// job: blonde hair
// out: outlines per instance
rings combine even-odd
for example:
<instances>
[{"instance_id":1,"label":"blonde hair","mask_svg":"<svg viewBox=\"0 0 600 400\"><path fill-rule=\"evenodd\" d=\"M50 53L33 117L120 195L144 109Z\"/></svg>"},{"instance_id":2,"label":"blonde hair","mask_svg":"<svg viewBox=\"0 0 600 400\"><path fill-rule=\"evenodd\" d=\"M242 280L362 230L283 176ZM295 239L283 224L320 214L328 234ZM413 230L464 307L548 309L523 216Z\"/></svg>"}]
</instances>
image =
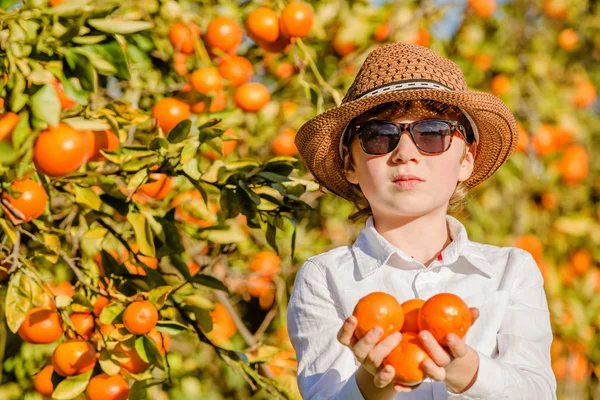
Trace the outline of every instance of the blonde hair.
<instances>
[{"instance_id":1,"label":"blonde hair","mask_svg":"<svg viewBox=\"0 0 600 400\"><path fill-rule=\"evenodd\" d=\"M458 108L442 103L431 100L423 100L422 104L428 109L435 112L454 112L459 115L459 121L465 128L467 135L467 143L465 143L463 154L461 158L460 163L464 160L469 146L474 140L473 132L467 119ZM447 213L454 216L458 216L464 209L469 200L469 187L463 182L458 182L456 187L448 202ZM397 116L407 111L410 106L410 101L398 102L386 107L384 102L381 108L365 113L356 119L373 118L377 116L385 115L389 118L392 115ZM353 222L365 220L372 215L372 210L359 185L353 184L359 193L361 198L354 202L357 211L349 215L348 219ZM349 156L350 163L353 164L353 160L350 148L350 143L346 143L345 150Z\"/></svg>"}]
</instances>

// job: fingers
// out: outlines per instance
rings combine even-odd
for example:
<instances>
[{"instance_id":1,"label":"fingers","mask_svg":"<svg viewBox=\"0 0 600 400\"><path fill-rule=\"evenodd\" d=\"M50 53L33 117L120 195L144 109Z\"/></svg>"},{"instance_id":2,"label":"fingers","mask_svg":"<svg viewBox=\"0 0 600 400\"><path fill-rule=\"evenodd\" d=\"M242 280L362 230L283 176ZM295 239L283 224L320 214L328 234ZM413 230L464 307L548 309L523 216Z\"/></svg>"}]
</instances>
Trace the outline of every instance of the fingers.
<instances>
[{"instance_id":1,"label":"fingers","mask_svg":"<svg viewBox=\"0 0 600 400\"><path fill-rule=\"evenodd\" d=\"M444 381L446 376L445 368L439 366L431 359L426 359L422 362L421 367L425 374L435 381Z\"/></svg>"},{"instance_id":2,"label":"fingers","mask_svg":"<svg viewBox=\"0 0 600 400\"><path fill-rule=\"evenodd\" d=\"M380 371L375 374L374 379L374 385L379 388L382 388L387 386L393 381L395 373L394 369L391 365L387 365L380 369Z\"/></svg>"},{"instance_id":3,"label":"fingers","mask_svg":"<svg viewBox=\"0 0 600 400\"><path fill-rule=\"evenodd\" d=\"M360 363L364 365L368 355L375 346L381 337L383 332L382 327L377 326L370 331L362 338L356 342L356 343L352 348L355 356ZM373 369L366 368L370 371L373 371ZM364 366L367 367L367 365Z\"/></svg>"},{"instance_id":4,"label":"fingers","mask_svg":"<svg viewBox=\"0 0 600 400\"><path fill-rule=\"evenodd\" d=\"M342 344L349 347L353 344L352 340L354 336L354 331L356 327L357 321L356 317L352 315L346 320L340 329L337 336L338 341Z\"/></svg>"},{"instance_id":5,"label":"fingers","mask_svg":"<svg viewBox=\"0 0 600 400\"><path fill-rule=\"evenodd\" d=\"M460 358L466 356L468 352L469 347L466 343L464 339L460 339L457 335L453 334L449 334L447 337L448 347L452 356L456 358Z\"/></svg>"},{"instance_id":6,"label":"fingers","mask_svg":"<svg viewBox=\"0 0 600 400\"><path fill-rule=\"evenodd\" d=\"M471 307L470 309L472 318L472 324L471 322L472 326L478 318L480 314L479 309L475 307Z\"/></svg>"},{"instance_id":7,"label":"fingers","mask_svg":"<svg viewBox=\"0 0 600 400\"><path fill-rule=\"evenodd\" d=\"M378 370L382 364L384 359L395 347L399 345L402 336L400 332L395 332L376 345L369 351L364 360L365 368L369 369ZM386 383L386 385L390 383L391 379ZM355 347L356 349L360 340ZM392 372L392 378L393 376L393 370Z\"/></svg>"},{"instance_id":8,"label":"fingers","mask_svg":"<svg viewBox=\"0 0 600 400\"><path fill-rule=\"evenodd\" d=\"M448 353L437 341L430 332L426 330L422 330L419 334L419 337L424 347L436 366L443 367L447 366L451 361L451 357Z\"/></svg>"}]
</instances>

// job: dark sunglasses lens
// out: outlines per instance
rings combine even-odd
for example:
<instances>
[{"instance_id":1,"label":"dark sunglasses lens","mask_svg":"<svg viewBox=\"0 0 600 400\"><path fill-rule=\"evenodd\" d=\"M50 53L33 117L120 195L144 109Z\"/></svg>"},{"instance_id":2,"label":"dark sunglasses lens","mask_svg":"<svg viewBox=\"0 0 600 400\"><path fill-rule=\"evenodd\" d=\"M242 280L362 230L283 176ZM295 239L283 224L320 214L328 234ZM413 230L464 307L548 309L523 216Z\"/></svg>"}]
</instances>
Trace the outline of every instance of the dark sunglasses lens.
<instances>
[{"instance_id":1,"label":"dark sunglasses lens","mask_svg":"<svg viewBox=\"0 0 600 400\"><path fill-rule=\"evenodd\" d=\"M392 124L380 121L368 121L361 124L358 131L362 144L363 149L367 154L377 155L386 154L392 151L398 143L399 136L398 133L398 128Z\"/></svg>"},{"instance_id":2,"label":"dark sunglasses lens","mask_svg":"<svg viewBox=\"0 0 600 400\"><path fill-rule=\"evenodd\" d=\"M418 146L422 151L430 153L441 153L445 151L449 148L450 143L453 133L449 124L439 121L429 121L425 120L414 125L413 129L413 133L415 141Z\"/></svg>"}]
</instances>

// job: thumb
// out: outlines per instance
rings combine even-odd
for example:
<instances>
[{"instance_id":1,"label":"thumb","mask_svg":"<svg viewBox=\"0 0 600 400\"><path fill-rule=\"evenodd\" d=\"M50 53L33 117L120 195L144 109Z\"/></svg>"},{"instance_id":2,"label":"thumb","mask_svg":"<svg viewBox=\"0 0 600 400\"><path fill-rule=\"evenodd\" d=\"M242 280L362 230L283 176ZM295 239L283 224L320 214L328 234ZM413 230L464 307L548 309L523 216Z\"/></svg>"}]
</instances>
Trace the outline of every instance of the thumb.
<instances>
[{"instance_id":1,"label":"thumb","mask_svg":"<svg viewBox=\"0 0 600 400\"><path fill-rule=\"evenodd\" d=\"M475 322L478 318L480 314L478 308L474 307L472 307L470 308L472 319L472 324L476 323Z\"/></svg>"}]
</instances>

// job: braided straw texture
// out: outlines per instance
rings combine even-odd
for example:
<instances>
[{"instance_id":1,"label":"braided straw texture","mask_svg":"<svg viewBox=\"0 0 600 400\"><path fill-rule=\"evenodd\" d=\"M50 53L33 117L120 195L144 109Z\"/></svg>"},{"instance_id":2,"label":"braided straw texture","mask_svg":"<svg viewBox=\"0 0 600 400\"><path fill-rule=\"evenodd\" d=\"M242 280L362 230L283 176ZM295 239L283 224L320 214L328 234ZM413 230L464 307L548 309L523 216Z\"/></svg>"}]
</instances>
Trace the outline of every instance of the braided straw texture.
<instances>
[{"instance_id":1,"label":"braided straw texture","mask_svg":"<svg viewBox=\"0 0 600 400\"><path fill-rule=\"evenodd\" d=\"M361 205L366 205L364 198L358 189L346 180L343 170L343 162L339 154L339 141L345 127L352 119L379 104L392 101L415 100L433 100L460 107L471 116L479 131L479 140L473 173L465 183L471 189L491 176L508 158L515 148L518 140L518 131L516 122L511 112L501 100L492 94L468 90L462 71L456 64L425 47L400 42L383 46L372 51L367 57L343 100L341 105L328 110L307 121L299 130L296 136L295 143L304 162L317 181L328 190L346 199ZM362 98L358 97L380 86L415 79L437 81L452 90L423 89L388 92Z\"/></svg>"}]
</instances>

